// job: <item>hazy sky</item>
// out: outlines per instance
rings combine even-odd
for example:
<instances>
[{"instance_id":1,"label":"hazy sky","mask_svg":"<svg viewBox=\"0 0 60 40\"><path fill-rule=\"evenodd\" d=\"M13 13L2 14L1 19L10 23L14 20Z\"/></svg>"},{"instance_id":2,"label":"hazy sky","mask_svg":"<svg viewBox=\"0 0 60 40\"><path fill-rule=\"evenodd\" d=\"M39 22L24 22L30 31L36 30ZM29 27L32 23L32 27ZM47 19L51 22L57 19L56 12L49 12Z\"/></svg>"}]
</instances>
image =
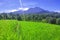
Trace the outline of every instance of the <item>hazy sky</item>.
<instances>
[{"instance_id":1,"label":"hazy sky","mask_svg":"<svg viewBox=\"0 0 60 40\"><path fill-rule=\"evenodd\" d=\"M22 0L23 6L25 8L38 7L48 10L53 11L60 11L60 0ZM7 12L8 10L8 12L12 10L13 11L15 11L21 8L19 1L20 0L0 0L0 12L5 12L3 11Z\"/></svg>"}]
</instances>

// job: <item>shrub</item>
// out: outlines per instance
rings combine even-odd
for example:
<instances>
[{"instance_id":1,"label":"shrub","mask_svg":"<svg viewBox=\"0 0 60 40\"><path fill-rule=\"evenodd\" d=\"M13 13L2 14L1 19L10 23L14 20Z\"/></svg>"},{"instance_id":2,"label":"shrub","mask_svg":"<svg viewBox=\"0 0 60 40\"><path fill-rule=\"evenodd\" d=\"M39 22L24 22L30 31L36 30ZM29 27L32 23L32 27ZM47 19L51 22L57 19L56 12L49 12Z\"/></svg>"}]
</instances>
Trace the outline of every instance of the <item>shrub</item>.
<instances>
[{"instance_id":1,"label":"shrub","mask_svg":"<svg viewBox=\"0 0 60 40\"><path fill-rule=\"evenodd\" d=\"M56 19L54 18L50 18L49 21L49 23L54 24L56 24Z\"/></svg>"},{"instance_id":2,"label":"shrub","mask_svg":"<svg viewBox=\"0 0 60 40\"><path fill-rule=\"evenodd\" d=\"M56 21L56 24L60 25L60 19L59 17Z\"/></svg>"},{"instance_id":3,"label":"shrub","mask_svg":"<svg viewBox=\"0 0 60 40\"><path fill-rule=\"evenodd\" d=\"M47 23L46 19L43 19L42 22Z\"/></svg>"},{"instance_id":4,"label":"shrub","mask_svg":"<svg viewBox=\"0 0 60 40\"><path fill-rule=\"evenodd\" d=\"M56 18L48 17L46 20L47 22L52 24L56 24Z\"/></svg>"}]
</instances>

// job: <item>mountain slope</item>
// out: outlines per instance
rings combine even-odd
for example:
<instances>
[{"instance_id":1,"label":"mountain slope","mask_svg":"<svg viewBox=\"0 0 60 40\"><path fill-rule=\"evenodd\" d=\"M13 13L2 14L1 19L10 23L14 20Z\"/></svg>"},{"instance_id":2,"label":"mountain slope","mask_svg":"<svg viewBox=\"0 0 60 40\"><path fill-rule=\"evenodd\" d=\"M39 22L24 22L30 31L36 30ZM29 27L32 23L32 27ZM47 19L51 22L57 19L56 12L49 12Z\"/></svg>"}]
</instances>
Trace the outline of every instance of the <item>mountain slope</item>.
<instances>
[{"instance_id":1,"label":"mountain slope","mask_svg":"<svg viewBox=\"0 0 60 40\"><path fill-rule=\"evenodd\" d=\"M26 14L27 14L31 13L29 14L33 13L31 14L38 13L49 13L49 11L43 9L38 7L34 7L36 8L29 8L28 10L24 11L21 10L13 12L14 13L22 14L24 12Z\"/></svg>"}]
</instances>

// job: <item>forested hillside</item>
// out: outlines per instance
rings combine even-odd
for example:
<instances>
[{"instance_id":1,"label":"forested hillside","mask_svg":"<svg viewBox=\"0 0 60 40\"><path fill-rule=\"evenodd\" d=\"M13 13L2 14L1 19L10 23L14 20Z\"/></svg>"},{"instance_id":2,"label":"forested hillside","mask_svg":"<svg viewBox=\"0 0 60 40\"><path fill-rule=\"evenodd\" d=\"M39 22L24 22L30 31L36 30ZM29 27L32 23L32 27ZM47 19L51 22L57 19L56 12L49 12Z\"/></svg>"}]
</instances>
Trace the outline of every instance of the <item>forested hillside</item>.
<instances>
[{"instance_id":1,"label":"forested hillside","mask_svg":"<svg viewBox=\"0 0 60 40\"><path fill-rule=\"evenodd\" d=\"M0 20L16 20L23 21L23 20L27 21L31 21L44 22L54 24L60 24L60 13L54 12L50 13L46 13L40 14L42 13L37 14L39 13L33 14L19 14L15 13L17 14L11 13L0 13Z\"/></svg>"}]
</instances>

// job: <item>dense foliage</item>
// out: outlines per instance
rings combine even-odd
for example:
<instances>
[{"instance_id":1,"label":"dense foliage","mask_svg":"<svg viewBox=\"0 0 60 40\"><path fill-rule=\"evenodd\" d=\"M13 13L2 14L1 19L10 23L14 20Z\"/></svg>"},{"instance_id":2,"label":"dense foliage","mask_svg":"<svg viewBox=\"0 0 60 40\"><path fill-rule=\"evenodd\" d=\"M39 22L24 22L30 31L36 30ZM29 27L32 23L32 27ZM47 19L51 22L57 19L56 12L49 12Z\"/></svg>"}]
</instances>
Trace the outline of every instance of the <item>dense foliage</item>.
<instances>
[{"instance_id":1,"label":"dense foliage","mask_svg":"<svg viewBox=\"0 0 60 40\"><path fill-rule=\"evenodd\" d=\"M41 22L45 22L53 24L60 24L59 21L60 23L60 14L58 13L49 13L37 14L39 13L33 14L26 14L22 15L24 14L20 14L14 13L16 14L12 13L1 13L0 16L0 20L4 20L2 19L7 20L5 19L12 20L19 20L23 21L21 20L30 21L36 21Z\"/></svg>"}]
</instances>

